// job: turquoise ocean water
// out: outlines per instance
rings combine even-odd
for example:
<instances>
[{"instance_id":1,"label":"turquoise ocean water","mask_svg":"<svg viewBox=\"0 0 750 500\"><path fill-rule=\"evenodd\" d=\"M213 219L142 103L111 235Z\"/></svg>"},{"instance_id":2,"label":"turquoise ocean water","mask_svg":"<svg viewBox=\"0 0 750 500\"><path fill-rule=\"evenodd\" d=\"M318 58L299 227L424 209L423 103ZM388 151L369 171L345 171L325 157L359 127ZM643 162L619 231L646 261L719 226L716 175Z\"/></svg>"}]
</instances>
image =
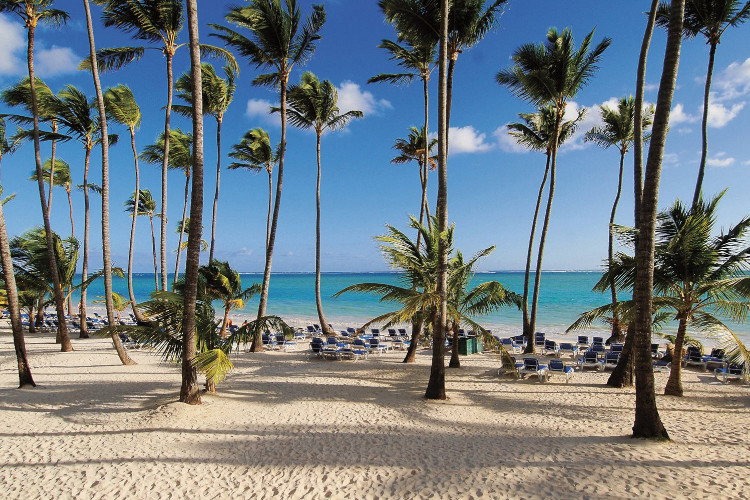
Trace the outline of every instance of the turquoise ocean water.
<instances>
[{"instance_id":1,"label":"turquoise ocean water","mask_svg":"<svg viewBox=\"0 0 750 500\"><path fill-rule=\"evenodd\" d=\"M609 295L593 292L592 287L602 274L595 271L570 271L566 272L543 272L537 326L538 330L560 335L583 312L609 302ZM332 298L335 293L352 284L366 282L399 284L399 275L392 273L323 273L321 289L324 309L327 319L337 329L360 325L372 318L395 308L393 304L380 303L375 295L349 293L337 298ZM271 281L267 314L279 315L292 325L301 326L318 322L315 302L313 273L273 273ZM507 308L477 319L485 327L508 335L521 333L521 312L514 308ZM504 272L479 273L475 275L473 285L484 281L497 280L507 288L520 294L523 290L523 272ZM154 289L154 273L139 273L134 275L134 293L138 302L147 300ZM254 317L257 312L258 301L257 297L247 303L244 309L233 312L232 317L235 323L240 323L246 318ZM89 287L87 301L93 311L100 311L103 305L91 303L103 294L103 280L99 279ZM114 277L113 282L114 291L128 298L126 279ZM262 274L258 273L241 274L244 288L262 280ZM735 332L741 333L743 338L750 340L750 326L746 325L732 325ZM599 325L593 331L605 331L606 327ZM74 305L80 299L74 296Z\"/></svg>"}]
</instances>

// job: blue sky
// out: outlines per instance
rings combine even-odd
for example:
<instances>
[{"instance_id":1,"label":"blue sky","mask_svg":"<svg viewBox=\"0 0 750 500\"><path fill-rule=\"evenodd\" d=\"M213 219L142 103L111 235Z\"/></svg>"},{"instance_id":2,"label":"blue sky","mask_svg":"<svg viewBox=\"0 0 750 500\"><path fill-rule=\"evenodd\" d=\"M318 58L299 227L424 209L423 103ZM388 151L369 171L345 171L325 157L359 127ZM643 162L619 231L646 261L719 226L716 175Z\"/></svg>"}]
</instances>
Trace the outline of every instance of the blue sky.
<instances>
[{"instance_id":1,"label":"blue sky","mask_svg":"<svg viewBox=\"0 0 750 500\"><path fill-rule=\"evenodd\" d=\"M592 82L574 98L571 107L590 108L579 134L598 123L598 106L634 92L636 64L649 2L603 2L595 0L525 2L510 0L498 27L477 46L462 53L456 67L449 169L449 219L456 224L456 244L466 254L494 244L499 248L481 264L483 270L523 269L531 215L544 165L543 154L523 152L505 135L503 126L534 110L495 83L494 74L510 65L510 55L522 43L542 41L549 27L571 27L577 42L596 27L595 42L606 36L613 39ZM374 74L396 70L378 45L383 38L396 38L392 27L385 23L375 1L325 1L327 21L312 61L293 72L292 83L307 69L338 86L341 108L363 110L365 118L323 138L322 223L323 271L370 271L387 270L372 236L382 234L386 223L404 228L409 214L418 214L420 190L416 165L392 165L394 139L407 135L409 125L420 126L423 114L421 84L404 87L365 83ZM616 188L618 152L583 143L580 135L563 148L558 159L558 182L544 262L544 269L598 269L606 255L607 223ZM746 139L750 116L750 50L747 43L749 26L727 31L717 51L709 132L709 164L703 191L712 195L729 186L720 211L720 225L727 226L749 212L746 190L750 179L750 148ZM684 43L661 187L660 206L665 207L678 198L691 199L700 155L700 121L708 48L701 38ZM291 127L273 271L314 271L315 175L315 135ZM262 271L267 197L266 174L222 170L216 257L243 271ZM81 2L65 0L54 5L71 13L71 22L60 30L44 29L37 33L36 68L54 92L71 83L94 97L90 73L75 70L88 50ZM166 75L163 55L152 49L139 61L119 71L101 75L104 87L125 83L132 88L145 117L135 139L139 148L154 142L163 125L163 107L166 103ZM223 124L223 165L228 165L226 154L249 128L263 126L276 142L281 134L277 116L266 116L267 106L278 99L274 92L250 84L259 71L241 58L237 92ZM2 159L2 179L5 192L18 195L4 210L11 236L42 223L36 184L27 180L33 168L33 147L27 143L17 154ZM126 266L130 222L121 205L134 189L132 158L127 140L111 148L111 239L115 265ZM25 74L25 30L15 18L0 14L0 88L9 86ZM205 118L205 220L210 224L216 157L214 119ZM184 176L171 171L169 185L169 259L173 266L177 236L174 231L182 209ZM656 30L648 64L646 99L655 101L663 54L665 33ZM233 2L200 2L201 42L218 44L207 23L220 23ZM99 7L92 5L98 48L135 44L126 33L102 27ZM152 269L148 220L138 220L135 268L144 273ZM632 159L629 154L617 224L632 224ZM64 236L70 232L66 195L60 187L53 196L53 228ZM60 145L58 155L70 163L76 184L82 182L83 152L78 143ZM94 269L100 261L100 200L92 195L91 260ZM141 163L141 185L157 195L160 189L160 167ZM82 237L83 218L82 192L73 193L77 236ZM175 57L175 78L190 68L186 46ZM91 180L98 183L101 174L99 151L92 155ZM172 126L189 130L189 120L172 115ZM434 207L437 179L434 173L430 177L430 202ZM126 140L128 131L112 125L112 129ZM436 127L436 108L431 109L431 129ZM306 15L313 2L299 1ZM436 71L430 97L436 102Z\"/></svg>"}]
</instances>

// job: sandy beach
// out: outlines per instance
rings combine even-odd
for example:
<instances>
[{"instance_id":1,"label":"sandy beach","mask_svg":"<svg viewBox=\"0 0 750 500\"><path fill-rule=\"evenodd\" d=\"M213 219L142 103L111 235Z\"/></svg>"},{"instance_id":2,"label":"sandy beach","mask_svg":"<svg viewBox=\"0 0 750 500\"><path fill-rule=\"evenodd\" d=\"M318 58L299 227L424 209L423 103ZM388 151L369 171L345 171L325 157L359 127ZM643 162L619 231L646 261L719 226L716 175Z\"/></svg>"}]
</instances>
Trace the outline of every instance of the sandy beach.
<instances>
[{"instance_id":1,"label":"sandy beach","mask_svg":"<svg viewBox=\"0 0 750 500\"><path fill-rule=\"evenodd\" d=\"M76 352L61 354L49 334L27 335L27 346L37 388L19 390L11 337L6 327L0 335L0 477L4 498L407 498L677 498L747 498L750 494L749 466L750 388L734 383L722 385L708 373L688 370L684 374L685 398L657 397L661 415L673 442L659 443L630 439L635 391L606 388L606 373L577 372L570 385L558 380L542 385L534 379L518 380L497 377L498 358L490 353L464 357L461 370L447 370L448 402L428 402L422 399L429 372L430 352L420 351L416 365L401 365L402 353L389 353L354 362L306 359L302 352L234 355L235 368L215 394L203 394L203 405L193 407L177 403L180 379L179 366L165 364L148 352L132 351L138 366L121 367L108 339L72 340ZM667 374L656 374L657 393L663 389Z\"/></svg>"}]
</instances>

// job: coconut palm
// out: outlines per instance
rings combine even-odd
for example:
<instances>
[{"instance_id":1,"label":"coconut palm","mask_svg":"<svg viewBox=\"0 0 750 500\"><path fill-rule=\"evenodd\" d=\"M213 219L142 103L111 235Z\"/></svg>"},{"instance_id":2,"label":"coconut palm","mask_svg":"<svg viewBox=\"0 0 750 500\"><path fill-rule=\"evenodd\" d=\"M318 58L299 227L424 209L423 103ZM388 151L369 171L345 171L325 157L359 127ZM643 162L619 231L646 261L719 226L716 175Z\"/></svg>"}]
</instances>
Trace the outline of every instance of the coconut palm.
<instances>
[{"instance_id":1,"label":"coconut palm","mask_svg":"<svg viewBox=\"0 0 750 500\"><path fill-rule=\"evenodd\" d=\"M185 134L179 128L170 130L170 137L171 151L169 159L169 169L181 170L185 176L185 185L184 202L182 220L184 222L186 218L189 196L190 181L193 162L192 148L193 134ZM165 143L164 134L160 134L155 144L146 146L140 156L140 158L148 163L155 164L161 164L163 160L163 156L165 149ZM179 276L179 269L182 243L182 239L184 232L184 226L179 234L177 250L177 256L174 275L174 281L176 282Z\"/></svg>"},{"instance_id":2,"label":"coconut palm","mask_svg":"<svg viewBox=\"0 0 750 500\"><path fill-rule=\"evenodd\" d=\"M121 324L121 313L130 306L130 301L125 299L123 296L113 291L111 298L113 306L113 310L116 312L117 318L117 324ZM106 298L103 296L97 296L97 299L92 302L94 303L106 303Z\"/></svg>"},{"instance_id":3,"label":"coconut palm","mask_svg":"<svg viewBox=\"0 0 750 500\"><path fill-rule=\"evenodd\" d=\"M539 108L536 113L518 113L523 122L511 123L507 125L508 133L513 136L518 144L535 151L540 151L545 154L546 162L544 173L540 186L531 225L524 278L524 289L522 303L523 332L527 339L527 348L533 349L534 331L530 330L528 302L530 271L536 227L543 194L549 172L556 112L553 106L547 105ZM562 122L557 145L563 144L576 131L578 122L583 118L586 109L582 109L575 119Z\"/></svg>"},{"instance_id":4,"label":"coconut palm","mask_svg":"<svg viewBox=\"0 0 750 500\"><path fill-rule=\"evenodd\" d=\"M140 192L140 175L138 161L138 155L135 142L135 130L140 126L142 118L140 109L130 88L123 84L107 89L104 94L105 106L109 118L122 125L126 126L130 134L134 161L135 181L135 193ZM144 319L136 306L132 280L132 265L135 239L136 217L132 217L129 246L128 269L127 275L129 299L136 317L139 321Z\"/></svg>"},{"instance_id":5,"label":"coconut palm","mask_svg":"<svg viewBox=\"0 0 750 500\"><path fill-rule=\"evenodd\" d=\"M183 220L179 221L176 226L175 234L178 234L182 232L184 236L189 236L190 232L190 218L188 217ZM209 244L206 240L201 238L200 243L200 251L204 252L209 249ZM184 240L181 246L181 250L187 249L188 244L187 238ZM201 232L202 234L202 227Z\"/></svg>"},{"instance_id":6,"label":"coconut palm","mask_svg":"<svg viewBox=\"0 0 750 500\"><path fill-rule=\"evenodd\" d=\"M173 93L173 80L172 65L175 52L187 44L178 42L178 38L183 26L183 2L176 0L107 0L102 16L105 27L113 26L132 34L133 38L147 42L156 46L137 46L100 49L97 53L99 71L117 70L130 63L139 60L147 50L158 50L165 56L167 76L167 104L165 109L164 148L162 167L162 182L161 205L162 212L161 233L161 288L167 290L167 254L166 245L167 223L166 211L167 201L167 174L169 161L170 121ZM202 54L223 58L236 69L236 60L227 50L208 45L200 45ZM81 65L81 69L88 69L91 59L87 58Z\"/></svg>"},{"instance_id":7,"label":"coconut palm","mask_svg":"<svg viewBox=\"0 0 750 500\"><path fill-rule=\"evenodd\" d=\"M136 204L136 193L134 192L129 199L125 202L126 212L130 213L132 217L140 216L144 215L149 217L151 229L154 267L155 290L159 290L157 257L153 218L159 215L155 213L156 207L156 203L151 194L150 190L139 190L137 197L138 199Z\"/></svg>"},{"instance_id":8,"label":"coconut palm","mask_svg":"<svg viewBox=\"0 0 750 500\"><path fill-rule=\"evenodd\" d=\"M272 202L273 195L272 174L274 166L278 163L280 150L275 152L271 146L270 139L268 133L261 128L255 128L250 130L246 133L238 144L233 145L232 150L229 154L235 161L228 166L229 169L246 169L255 172L259 172L264 169L268 176L268 202L266 236L266 252L269 244L271 228Z\"/></svg>"},{"instance_id":9,"label":"coconut palm","mask_svg":"<svg viewBox=\"0 0 750 500\"><path fill-rule=\"evenodd\" d=\"M209 257L209 263L214 257L215 235L220 182L221 160L221 134L223 119L225 113L232 101L236 87L234 73L229 65L223 68L226 79L221 78L210 64L204 63L201 65L202 75L203 113L213 116L217 124L216 142L217 146L217 159L216 182L212 212L211 239ZM178 91L178 96L191 105L174 105L172 110L184 116L191 116L193 99L192 88L193 84L191 74L186 71L177 81L175 86Z\"/></svg>"},{"instance_id":10,"label":"coconut palm","mask_svg":"<svg viewBox=\"0 0 750 500\"><path fill-rule=\"evenodd\" d=\"M243 309L247 301L260 291L260 286L256 283L249 288L243 289L239 273L231 268L228 262L213 260L208 265L199 267L200 285L204 294L212 299L221 301L224 311L224 315L221 324L220 335L222 339L226 338L228 319L230 311L234 309Z\"/></svg>"},{"instance_id":11,"label":"coconut palm","mask_svg":"<svg viewBox=\"0 0 750 500\"><path fill-rule=\"evenodd\" d=\"M512 57L515 64L509 69L500 71L496 76L497 83L506 87L517 96L540 106L553 104L556 115L553 133L550 173L550 184L537 257L531 313L529 321L529 332L535 331L544 249L551 213L556 181L557 152L559 145L559 138L567 102L575 96L592 78L602 55L612 41L607 37L591 50L594 29L585 37L578 49L575 48L572 32L569 28L559 32L553 28L547 32L547 40L545 44L526 44L517 49ZM533 353L533 342L530 342L531 347L526 349Z\"/></svg>"},{"instance_id":12,"label":"coconut palm","mask_svg":"<svg viewBox=\"0 0 750 500\"><path fill-rule=\"evenodd\" d=\"M635 323L634 345L636 382L636 405L633 437L668 439L668 434L660 418L656 404L652 363L650 354L651 326L653 315L652 293L654 282L654 240L660 176L670 112L679 64L685 4L685 0L673 0L666 45L662 74L658 93L648 154L641 202L637 219L638 242L636 249L636 276L634 284L634 300L637 311Z\"/></svg>"},{"instance_id":13,"label":"coconut palm","mask_svg":"<svg viewBox=\"0 0 750 500\"><path fill-rule=\"evenodd\" d=\"M709 48L709 58L705 84L703 104L701 159L693 199L693 204L698 203L701 193L705 170L708 150L707 129L710 91L714 66L715 54L722 36L727 29L741 25L750 17L750 1L728 0L690 0L685 3L685 11L683 25L683 36L688 39L703 35ZM668 26L672 7L671 3L662 1L659 5L656 21L660 26Z\"/></svg>"},{"instance_id":14,"label":"coconut palm","mask_svg":"<svg viewBox=\"0 0 750 500\"><path fill-rule=\"evenodd\" d=\"M18 150L22 143L22 137L18 134L8 137L5 118L0 116L0 163L4 155L8 154L12 154ZM1 96L0 100L2 100Z\"/></svg>"},{"instance_id":15,"label":"coconut palm","mask_svg":"<svg viewBox=\"0 0 750 500\"><path fill-rule=\"evenodd\" d=\"M39 123L40 115L37 96L33 54L35 33L39 23L55 26L60 26L66 22L69 17L67 13L61 10L52 8L53 0L0 0L0 12L6 12L18 15L24 23L27 30L27 62L31 100L31 108L33 120L33 134L36 170L38 175L38 186L47 246L47 254L50 269L56 268L56 264L53 249L52 233L44 189L39 134ZM58 317L58 340L61 345L62 352L72 351L72 347L65 322L63 295L56 273L53 273L55 306Z\"/></svg>"},{"instance_id":16,"label":"coconut palm","mask_svg":"<svg viewBox=\"0 0 750 500\"><path fill-rule=\"evenodd\" d=\"M618 203L621 196L625 156L633 144L635 137L635 103L632 95L628 98L621 98L618 102L617 109L612 109L606 106L600 106L600 111L604 126L597 126L587 131L583 141L592 142L605 149L615 145L620 154L618 182L616 194L611 211L608 229L608 264L612 265L614 252L613 247L614 231L614 224ZM612 326L611 336L607 342L622 342L624 337L618 315L617 306L618 302L616 284L612 280L610 287L613 307ZM641 128L644 132L651 124L653 117L653 107L649 107L642 116ZM647 134L643 139L648 140Z\"/></svg>"},{"instance_id":17,"label":"coconut palm","mask_svg":"<svg viewBox=\"0 0 750 500\"><path fill-rule=\"evenodd\" d=\"M325 333L329 335L333 333L324 315L320 293L321 272L320 203L321 165L321 139L324 131L342 129L354 118L361 118L365 115L360 111L354 110L341 113L337 105L338 94L334 85L328 80L321 82L312 72L306 72L302 75L300 83L291 87L288 92L288 118L292 125L305 129L313 129L316 135L317 170L316 197L316 271L315 285L316 305L320 323ZM274 113L281 110L277 108L273 108Z\"/></svg>"},{"instance_id":18,"label":"coconut palm","mask_svg":"<svg viewBox=\"0 0 750 500\"><path fill-rule=\"evenodd\" d=\"M264 67L272 72L259 75L253 80L253 84L278 88L280 95L281 136L275 200L271 228L267 244L263 283L259 303L258 320L266 315L266 310L274 245L282 192L284 162L286 146L287 100L287 89L290 72L295 66L303 64L309 60L315 49L315 43L320 37L319 33L325 21L325 11L323 5L313 5L312 15L301 24L301 13L296 0L285 0L283 7L281 0L251 0L244 6L231 9L225 18L229 23L248 30L247 36L231 28L214 24L210 25L219 32L213 34L248 58L257 68ZM253 352L262 351L262 344L258 332L251 348Z\"/></svg>"},{"instance_id":19,"label":"coconut palm","mask_svg":"<svg viewBox=\"0 0 750 500\"><path fill-rule=\"evenodd\" d=\"M430 155L430 154L438 142L436 138L426 141L425 137L427 137L426 128L418 129L415 127L410 127L409 133L406 139L400 138L395 141L393 149L397 150L400 154L392 159L390 163L397 164L401 164L413 161L418 163L419 169L421 190L421 205L420 209L419 224L423 223L426 215L428 225L432 224L427 197L427 190L428 170L434 170L437 168L436 155ZM418 234L418 245L421 234Z\"/></svg>"},{"instance_id":20,"label":"coconut palm","mask_svg":"<svg viewBox=\"0 0 750 500\"><path fill-rule=\"evenodd\" d=\"M51 179L54 186L63 187L67 194L69 205L69 209L71 225L71 236L75 237L75 227L71 194L72 190L72 182L69 164L64 160L57 158L55 162L54 177L52 177L52 159L45 160L43 168L44 183L50 184ZM36 181L38 176L34 170L29 180Z\"/></svg>"}]
</instances>

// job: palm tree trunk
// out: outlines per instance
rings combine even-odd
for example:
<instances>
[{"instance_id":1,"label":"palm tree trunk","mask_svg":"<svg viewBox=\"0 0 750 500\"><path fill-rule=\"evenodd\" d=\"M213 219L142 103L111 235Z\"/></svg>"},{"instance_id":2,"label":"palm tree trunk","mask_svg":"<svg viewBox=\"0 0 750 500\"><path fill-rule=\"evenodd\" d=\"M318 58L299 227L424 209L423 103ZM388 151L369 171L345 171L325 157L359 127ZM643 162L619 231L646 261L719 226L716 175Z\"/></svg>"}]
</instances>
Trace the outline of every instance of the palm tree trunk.
<instances>
[{"instance_id":1,"label":"palm tree trunk","mask_svg":"<svg viewBox=\"0 0 750 500\"><path fill-rule=\"evenodd\" d=\"M144 321L145 319L142 315L137 307L133 288L133 282L132 275L134 246L137 214L138 210L138 203L140 199L140 178L137 151L135 141L135 136L134 129L131 125L129 129L131 137L131 146L134 157L135 183L135 205L132 218L129 244L128 267L128 290L131 306L137 321Z\"/></svg>"},{"instance_id":2,"label":"palm tree trunk","mask_svg":"<svg viewBox=\"0 0 750 500\"><path fill-rule=\"evenodd\" d=\"M427 196L427 192L429 165L429 136L428 132L429 116L429 88L428 83L429 81L427 76L423 76L424 112L424 127L423 131L425 144L424 145L424 152L422 164L420 165L421 169L420 174L422 182L422 198L420 212L420 226L423 221L423 214L427 216L427 225L430 230L432 225L429 213L429 204ZM418 231L417 248L419 245L422 231Z\"/></svg>"},{"instance_id":3,"label":"palm tree trunk","mask_svg":"<svg viewBox=\"0 0 750 500\"><path fill-rule=\"evenodd\" d=\"M165 113L164 142L164 151L162 165L161 215L160 243L161 271L161 284L162 290L167 290L167 251L166 247L167 229L167 196L168 166L170 121L173 93L173 76L172 71L173 53L167 52L166 56L168 89L168 98Z\"/></svg>"},{"instance_id":4,"label":"palm tree trunk","mask_svg":"<svg viewBox=\"0 0 750 500\"><path fill-rule=\"evenodd\" d=\"M458 336L459 324L453 323L451 328L452 342L452 347L451 356L449 364L449 368L460 368L460 360L458 350Z\"/></svg>"},{"instance_id":5,"label":"palm tree trunk","mask_svg":"<svg viewBox=\"0 0 750 500\"><path fill-rule=\"evenodd\" d=\"M226 307L224 311L224 314L220 331L220 335L222 339L226 339L226 334L228 318L230 310L230 308Z\"/></svg>"},{"instance_id":6,"label":"palm tree trunk","mask_svg":"<svg viewBox=\"0 0 750 500\"><path fill-rule=\"evenodd\" d=\"M551 210L553 201L556 183L556 159L561 125L564 107L558 104L556 114L553 145L552 143L550 185L540 240L536 264L534 285L531 314L529 325L529 329L532 335L535 333L542 268L544 250L551 214ZM534 339L532 336L525 349L526 353L535 353Z\"/></svg>"},{"instance_id":7,"label":"palm tree trunk","mask_svg":"<svg viewBox=\"0 0 750 500\"><path fill-rule=\"evenodd\" d=\"M421 192L420 212L419 217L419 224L421 227L424 223L425 208L427 203L426 169L423 166L422 161L421 160L419 163L419 169ZM417 236L416 245L418 249L421 243L421 236L422 238L421 230L417 230Z\"/></svg>"},{"instance_id":8,"label":"palm tree trunk","mask_svg":"<svg viewBox=\"0 0 750 500\"><path fill-rule=\"evenodd\" d=\"M12 329L14 346L16 355L19 379L19 388L26 386L36 386L32 376L27 357L24 337L22 327L18 297L6 226L2 204L0 202L0 257L2 264L3 274Z\"/></svg>"},{"instance_id":9,"label":"palm tree trunk","mask_svg":"<svg viewBox=\"0 0 750 500\"><path fill-rule=\"evenodd\" d=\"M51 218L51 210L52 198L54 182L54 177L56 162L56 139L52 139L51 144L51 156L50 173L48 195L47 216ZM51 127L52 133L56 133L58 128L56 119L51 119Z\"/></svg>"},{"instance_id":10,"label":"palm tree trunk","mask_svg":"<svg viewBox=\"0 0 750 500\"><path fill-rule=\"evenodd\" d=\"M117 324L113 303L112 292L112 267L109 228L109 159L108 155L109 145L107 125L104 101L98 70L93 28L88 0L83 0L86 14L90 52L91 70L94 83L98 107L100 123L102 155L102 241L104 276L105 302L108 321L109 326ZM123 365L131 365L136 364L127 353L118 334L114 333L110 336L118 356Z\"/></svg>"},{"instance_id":11,"label":"palm tree trunk","mask_svg":"<svg viewBox=\"0 0 750 500\"><path fill-rule=\"evenodd\" d=\"M151 228L152 240L152 247L154 264L154 268L155 290L158 291L159 289L159 281L158 277L159 277L157 261L157 257L155 240L155 236L153 220L153 215L150 215Z\"/></svg>"},{"instance_id":12,"label":"palm tree trunk","mask_svg":"<svg viewBox=\"0 0 750 500\"><path fill-rule=\"evenodd\" d=\"M651 341L655 229L661 168L670 112L679 64L685 0L672 0L671 11L663 68L646 167L646 171L638 225L639 236L636 254L636 278L634 287L636 300L635 364L636 376L636 404L633 437L669 439L668 434L661 421L656 404L653 371L650 348Z\"/></svg>"},{"instance_id":13,"label":"palm tree trunk","mask_svg":"<svg viewBox=\"0 0 750 500\"><path fill-rule=\"evenodd\" d=\"M438 173L437 220L440 235L438 250L437 291L439 298L439 303L433 319L433 351L430 375L425 394L426 399L446 400L445 385L444 346L447 317L447 242L444 236L447 229L447 209L448 205L447 194L448 119L449 102L447 96L448 85L446 68L447 64L447 41L449 4L448 0L440 0L441 28L439 54L438 141L439 150Z\"/></svg>"},{"instance_id":14,"label":"palm tree trunk","mask_svg":"<svg viewBox=\"0 0 750 500\"><path fill-rule=\"evenodd\" d=\"M549 172L550 165L551 153L546 153L546 165L542 181L540 185L531 228L527 253L524 280L524 286L522 310L523 320L523 333L527 340L527 345L533 345L534 341L534 333L530 328L528 303L530 272L533 250L533 244L538 216L544 190Z\"/></svg>"},{"instance_id":15,"label":"palm tree trunk","mask_svg":"<svg viewBox=\"0 0 750 500\"><path fill-rule=\"evenodd\" d=\"M642 127L637 125L643 123L643 107L645 84L646 63L654 26L659 0L652 0L647 25L643 39L639 58L635 99L634 132L634 227L638 227L643 185L643 132ZM629 325L625 340L625 344L617 366L608 380L607 384L614 387L623 387L632 385L632 373L634 364L633 355L633 348L635 332L635 325ZM636 301L635 288L633 294L633 301Z\"/></svg>"},{"instance_id":16,"label":"palm tree trunk","mask_svg":"<svg viewBox=\"0 0 750 500\"><path fill-rule=\"evenodd\" d=\"M89 231L90 220L89 222L90 206L88 188L88 175L91 150L87 147L85 151L85 164L83 185L85 214L84 215L84 239L81 282L85 283L87 279L88 267ZM80 324L80 338L90 338L87 329L87 314L86 310L87 294L87 287L81 286L81 292L79 316Z\"/></svg>"},{"instance_id":17,"label":"palm tree trunk","mask_svg":"<svg viewBox=\"0 0 750 500\"><path fill-rule=\"evenodd\" d=\"M75 227L73 210L71 194L71 190L70 186L66 186L66 191L68 199L69 205L69 210L71 225L71 237L75 237Z\"/></svg>"},{"instance_id":18,"label":"palm tree trunk","mask_svg":"<svg viewBox=\"0 0 750 500\"><path fill-rule=\"evenodd\" d=\"M678 330L675 338L674 353L672 359L670 373L668 381L664 391L664 395L676 396L683 397L683 390L681 382L682 355L685 336L687 330L688 320L681 317L678 324Z\"/></svg>"},{"instance_id":19,"label":"palm tree trunk","mask_svg":"<svg viewBox=\"0 0 750 500\"><path fill-rule=\"evenodd\" d=\"M267 170L268 176L268 185L269 189L268 202L267 218L266 237L266 243L265 250L267 253L270 239L271 220L272 212L272 204L273 196L272 189L273 191L272 180L272 172L269 170Z\"/></svg>"},{"instance_id":20,"label":"palm tree trunk","mask_svg":"<svg viewBox=\"0 0 750 500\"><path fill-rule=\"evenodd\" d=\"M422 319L412 320L412 326L411 341L409 346L405 357L402 363L414 363L415 359L416 351L421 334L422 330L423 323Z\"/></svg>"},{"instance_id":21,"label":"palm tree trunk","mask_svg":"<svg viewBox=\"0 0 750 500\"><path fill-rule=\"evenodd\" d=\"M613 228L617 207L621 196L624 168L624 162L625 150L621 150L618 183L616 196L613 204L608 229L608 261L610 270L613 266ZM607 341L607 345L613 342L618 343L623 341L623 335L620 327L619 314L617 309L618 301L616 285L614 276L610 282L610 288L613 307L613 316L611 337Z\"/></svg>"},{"instance_id":22,"label":"palm tree trunk","mask_svg":"<svg viewBox=\"0 0 750 500\"><path fill-rule=\"evenodd\" d=\"M209 256L209 263L211 263L214 259L215 238L217 214L217 210L219 195L221 164L221 137L222 117L217 117L217 133L216 137L217 149L217 159L216 182L212 213L212 219L211 238Z\"/></svg>"},{"instance_id":23,"label":"palm tree trunk","mask_svg":"<svg viewBox=\"0 0 750 500\"><path fill-rule=\"evenodd\" d=\"M181 252L183 237L185 233L187 209L189 196L190 178L189 173L186 173L186 179L183 210L180 233L178 240L177 252L176 261L173 284L176 284L179 276L179 269Z\"/></svg>"},{"instance_id":24,"label":"palm tree trunk","mask_svg":"<svg viewBox=\"0 0 750 500\"><path fill-rule=\"evenodd\" d=\"M326 335L332 335L333 331L329 326L324 314L322 306L320 287L321 279L321 248L320 225L321 216L320 201L321 167L321 138L322 130L317 133L316 149L317 159L316 207L316 263L315 292L316 306L321 327L323 331Z\"/></svg>"},{"instance_id":25,"label":"palm tree trunk","mask_svg":"<svg viewBox=\"0 0 750 500\"><path fill-rule=\"evenodd\" d=\"M191 68L194 98L192 119L193 127L193 173L190 215L194 225L188 236L188 247L186 256L185 285L183 315L182 378L180 401L192 405L201 404L201 397L197 382L197 373L193 360L196 354L195 315L197 292L198 269L200 258L200 247L202 232L203 190L203 121L202 80L198 33L197 0L186 0L189 32Z\"/></svg>"},{"instance_id":26,"label":"palm tree trunk","mask_svg":"<svg viewBox=\"0 0 750 500\"><path fill-rule=\"evenodd\" d=\"M29 313L28 311L29 318L29 333L36 333L35 321L34 314L34 308L33 304L29 306Z\"/></svg>"},{"instance_id":27,"label":"palm tree trunk","mask_svg":"<svg viewBox=\"0 0 750 500\"><path fill-rule=\"evenodd\" d=\"M705 84L704 97L704 103L702 123L702 148L700 165L693 199L692 206L696 206L701 195L702 187L706 164L708 147L707 136L707 125L709 106L710 87L711 87L715 56L718 41L711 41L710 46L708 67Z\"/></svg>"},{"instance_id":28,"label":"palm tree trunk","mask_svg":"<svg viewBox=\"0 0 750 500\"><path fill-rule=\"evenodd\" d=\"M270 281L271 267L280 206L283 180L283 174L286 145L286 111L287 105L286 98L287 94L288 74L282 74L280 78L280 104L281 126L281 142L277 176L276 193L270 231L268 235L268 240L264 270L264 274L259 302L258 314L257 319L259 320L266 315L266 311ZM251 352L259 352L263 351L260 333L260 329L256 329L251 346Z\"/></svg>"},{"instance_id":29,"label":"palm tree trunk","mask_svg":"<svg viewBox=\"0 0 750 500\"><path fill-rule=\"evenodd\" d=\"M52 232L44 188L44 183L42 167L39 134L39 117L38 102L36 94L33 57L35 26L31 24L28 28L27 62L30 81L33 119L33 130L35 161L39 193L44 224L48 258L50 269L56 270L57 266L52 239ZM58 320L57 336L63 352L69 352L73 350L68 333L65 321L64 300L58 272L52 272L53 292Z\"/></svg>"}]
</instances>

